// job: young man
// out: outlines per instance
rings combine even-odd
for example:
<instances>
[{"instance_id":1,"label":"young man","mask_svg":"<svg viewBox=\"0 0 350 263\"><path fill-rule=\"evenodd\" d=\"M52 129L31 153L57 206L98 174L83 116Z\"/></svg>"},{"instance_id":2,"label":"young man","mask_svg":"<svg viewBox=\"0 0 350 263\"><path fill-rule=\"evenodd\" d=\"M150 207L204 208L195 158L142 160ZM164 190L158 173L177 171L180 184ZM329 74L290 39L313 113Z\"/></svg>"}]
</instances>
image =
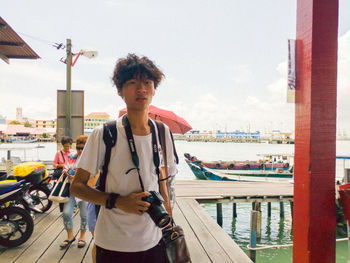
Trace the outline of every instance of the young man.
<instances>
[{"instance_id":1,"label":"young man","mask_svg":"<svg viewBox=\"0 0 350 263\"><path fill-rule=\"evenodd\" d=\"M96 129L90 136L78 164L78 169L71 186L71 193L82 199L101 206L95 229L95 241L97 248L96 258L98 263L113 262L149 262L156 263L165 261L162 249L159 243L162 235L161 228L157 226L146 211L150 208L150 203L142 199L150 195L150 191L160 192L165 200L164 204L167 211L171 217L171 209L166 187L166 180L158 182L157 171L154 160L155 156L154 149L156 144L161 155L160 144L156 135L155 123L148 118L148 107L152 101L156 89L164 76L154 63L146 57L139 57L134 54L130 54L125 58L118 61L113 74L113 81L117 88L118 94L126 104L128 114L117 120L117 143L112 149L107 175L105 193L88 186L87 182L103 165L106 147L103 141L103 128ZM138 170L132 158L132 145L129 141L133 139L139 161ZM170 135L169 128L165 125L166 149L172 149L172 141ZM167 162L170 166L176 164L173 151L167 150ZM165 167L161 166L160 179L165 178ZM127 127L131 128L131 138L129 131Z\"/></svg>"}]
</instances>

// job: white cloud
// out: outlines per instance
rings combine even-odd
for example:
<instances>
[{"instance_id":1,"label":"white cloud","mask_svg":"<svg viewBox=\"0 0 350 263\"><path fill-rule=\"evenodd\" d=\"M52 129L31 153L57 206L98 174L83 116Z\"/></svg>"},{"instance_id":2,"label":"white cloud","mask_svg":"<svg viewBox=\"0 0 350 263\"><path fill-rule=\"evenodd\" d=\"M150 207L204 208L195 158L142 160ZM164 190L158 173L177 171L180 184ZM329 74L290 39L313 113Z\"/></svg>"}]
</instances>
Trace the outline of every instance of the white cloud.
<instances>
[{"instance_id":1,"label":"white cloud","mask_svg":"<svg viewBox=\"0 0 350 263\"><path fill-rule=\"evenodd\" d=\"M350 130L350 105L349 101L350 93L350 73L349 75L350 69L350 30L342 36L341 36L338 43L339 47L338 52L338 88L337 92L338 100L338 109L337 116L338 114L337 122L338 130L342 132L346 130L349 136Z\"/></svg>"},{"instance_id":2,"label":"white cloud","mask_svg":"<svg viewBox=\"0 0 350 263\"><path fill-rule=\"evenodd\" d=\"M240 65L238 66L234 66L232 72L232 78L234 83L240 85L245 84L252 81L252 80L255 77L248 65Z\"/></svg>"},{"instance_id":3,"label":"white cloud","mask_svg":"<svg viewBox=\"0 0 350 263\"><path fill-rule=\"evenodd\" d=\"M273 129L292 130L294 126L294 105L286 102L287 68L286 62L282 62L276 66L277 77L260 89L260 93L249 92L247 97L243 98L236 96L240 89L233 90L229 88L238 84L243 87L251 81L256 82L254 75L248 66L241 65L233 68L232 82L219 89L233 91L225 96L219 93L218 87L212 87L210 92L203 92L205 83L200 79L181 79L168 75L157 91L154 101L154 105L171 110L187 120L195 129L225 129L230 130L241 129L262 130ZM59 62L53 66L48 64L46 60L30 61L17 61L13 60L10 65L0 62L0 115L4 115L11 119L15 118L15 108L21 106L25 117L45 119L51 119L56 117L56 89L66 89L65 66ZM115 117L124 104L117 94L110 79L115 62L115 58L105 58L100 57L91 60L85 59L78 60L80 70L74 69L72 84L73 89L80 89L85 91L85 114L94 111L104 111ZM339 38L338 75L338 127L350 131L350 107L348 101L350 93L350 31ZM241 91L245 91L242 87Z\"/></svg>"},{"instance_id":4,"label":"white cloud","mask_svg":"<svg viewBox=\"0 0 350 263\"><path fill-rule=\"evenodd\" d=\"M286 84L287 86L286 61L279 64L276 68L279 77L268 85L262 88L265 92L263 97L259 97L255 94L246 97L246 99L241 101L233 95L229 95L224 98L218 96L215 92L202 94L199 92L199 88L186 84L182 84L179 80L171 79L167 82L168 88L174 85L179 87L186 86L186 95L193 99L190 103L180 101L170 102L168 105L164 104L159 104L159 106L173 111L184 118L196 129L204 129L237 130L235 129L266 130L279 129L291 131L294 127L294 105L286 103ZM244 72L248 72L245 77L234 79L233 85L238 82L244 86L243 82L248 82L248 78L250 77L251 71L245 67L239 67ZM196 95L191 94L192 91L196 91ZM171 90L170 95L175 91Z\"/></svg>"}]
</instances>

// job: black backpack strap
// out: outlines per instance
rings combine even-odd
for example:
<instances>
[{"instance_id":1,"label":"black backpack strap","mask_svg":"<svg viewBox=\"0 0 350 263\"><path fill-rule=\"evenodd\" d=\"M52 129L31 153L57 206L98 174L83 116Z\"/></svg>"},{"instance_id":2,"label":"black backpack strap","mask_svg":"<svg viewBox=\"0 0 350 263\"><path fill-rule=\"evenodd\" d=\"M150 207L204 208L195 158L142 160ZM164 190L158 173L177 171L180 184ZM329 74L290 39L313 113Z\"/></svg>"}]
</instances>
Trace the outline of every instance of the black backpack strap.
<instances>
[{"instance_id":1,"label":"black backpack strap","mask_svg":"<svg viewBox=\"0 0 350 263\"><path fill-rule=\"evenodd\" d=\"M106 146L106 150L105 154L104 163L102 169L102 173L99 179L97 189L104 192L105 190L106 179L108 171L109 162L110 162L111 153L111 149L115 146L117 139L117 134L116 121L112 121L105 123L103 126L103 140Z\"/></svg>"},{"instance_id":2,"label":"black backpack strap","mask_svg":"<svg viewBox=\"0 0 350 263\"><path fill-rule=\"evenodd\" d=\"M160 121L156 120L155 119L156 126L157 124L158 138L160 142L161 146L161 147L164 152L166 152L165 137L165 130L164 123ZM179 163L179 159L176 150L173 137L172 132L169 130L172 141L174 157L177 165ZM162 138L163 137L165 138Z\"/></svg>"},{"instance_id":3,"label":"black backpack strap","mask_svg":"<svg viewBox=\"0 0 350 263\"><path fill-rule=\"evenodd\" d=\"M163 154L164 162L164 164L166 168L165 170L166 174L165 178L159 180L161 181L169 179L170 176L168 175L167 162L167 151L165 133L165 128L164 123L163 123L159 121L155 121L157 126L158 133L158 137L160 142ZM178 159L175 148L173 139L172 141L173 145L173 149L176 161L178 164ZM170 131L169 130L171 137L172 139L172 135ZM168 184L167 185L168 187ZM168 190L169 192L169 189Z\"/></svg>"},{"instance_id":4,"label":"black backpack strap","mask_svg":"<svg viewBox=\"0 0 350 263\"><path fill-rule=\"evenodd\" d=\"M170 130L170 134L173 146L173 151L175 158L176 164L179 164L179 160L176 150L174 141L172 132Z\"/></svg>"},{"instance_id":5,"label":"black backpack strap","mask_svg":"<svg viewBox=\"0 0 350 263\"><path fill-rule=\"evenodd\" d=\"M115 146L117 139L117 134L116 121L112 121L104 123L103 128L103 140L106 146L106 150L105 154L104 163L102 168L102 172L97 182L96 190L97 189L104 192L105 192L106 179L108 171L109 161L110 163L111 149ZM99 215L100 207L99 205L95 205L96 220L98 216Z\"/></svg>"}]
</instances>

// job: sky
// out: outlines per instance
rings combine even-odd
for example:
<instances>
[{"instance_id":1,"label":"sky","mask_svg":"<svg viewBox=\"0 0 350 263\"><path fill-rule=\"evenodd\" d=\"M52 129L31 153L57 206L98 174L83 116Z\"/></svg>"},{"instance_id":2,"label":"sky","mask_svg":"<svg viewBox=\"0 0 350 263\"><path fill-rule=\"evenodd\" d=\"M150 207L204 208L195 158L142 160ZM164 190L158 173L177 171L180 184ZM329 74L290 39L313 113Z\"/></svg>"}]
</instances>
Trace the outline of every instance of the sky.
<instances>
[{"instance_id":1,"label":"sky","mask_svg":"<svg viewBox=\"0 0 350 263\"><path fill-rule=\"evenodd\" d=\"M296 0L180 0L176 1L162 0L100 0L50 1L2 0L0 16L12 27L41 58L37 60L10 60L10 65L0 60L0 114L10 119L15 119L17 107L22 107L24 116L35 119L55 119L57 115L57 90L66 88L66 65L60 61L65 55L65 50L58 50L51 45L55 43L65 43L68 38L72 40L72 52L77 53L82 49L93 49L98 51L98 56L92 60L81 56L72 70L72 89L85 91L85 115L94 112L108 112L114 119L125 105L112 84L111 77L116 61L130 53L148 57L160 67L166 77L157 90L152 104L175 112L189 122L194 129L231 131L236 130L268 132L272 130L294 131L294 104L286 102L287 86L287 40L296 37ZM350 92L350 0L339 0L338 102L337 121L338 132L350 134L350 104L348 100Z\"/></svg>"}]
</instances>

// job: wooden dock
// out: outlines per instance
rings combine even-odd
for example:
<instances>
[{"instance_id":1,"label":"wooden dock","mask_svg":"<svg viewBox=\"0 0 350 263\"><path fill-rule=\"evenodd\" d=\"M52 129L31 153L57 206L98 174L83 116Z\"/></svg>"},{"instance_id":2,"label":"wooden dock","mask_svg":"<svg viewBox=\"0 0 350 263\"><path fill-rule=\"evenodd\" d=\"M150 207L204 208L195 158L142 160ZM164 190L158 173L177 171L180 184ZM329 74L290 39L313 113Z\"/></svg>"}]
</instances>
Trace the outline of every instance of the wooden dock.
<instances>
[{"instance_id":1,"label":"wooden dock","mask_svg":"<svg viewBox=\"0 0 350 263\"><path fill-rule=\"evenodd\" d=\"M190 198L195 199L200 203L205 203L248 202L252 202L256 201L261 202L276 202L293 201L293 184L281 182L277 183L265 182L242 182L222 181L200 180L186 180L176 182L176 194L178 198Z\"/></svg>"},{"instance_id":2,"label":"wooden dock","mask_svg":"<svg viewBox=\"0 0 350 263\"><path fill-rule=\"evenodd\" d=\"M184 228L187 243L191 253L192 261L200 263L205 262L225 262L244 263L252 262L248 257L231 238L200 205L197 201L201 203L213 202L217 203L224 202L251 202L255 200L266 201L277 201L292 200L293 194L293 185L289 184L275 183L258 183L226 182L204 181L195 180L191 181L177 181L176 185L177 193L177 200L174 209L174 219L177 224ZM76 263L81 262L88 263L92 262L91 257L91 250L93 242L90 233L87 232L86 237L87 244L85 248L77 248L77 240L67 250L60 250L59 245L66 237L66 233L64 229L62 217L57 206L53 206L48 212L44 214L36 215L34 231L30 239L22 245L16 248L7 249L0 246L0 263L6 263L59 262ZM79 232L80 218L78 214L74 214L74 232L79 238Z\"/></svg>"}]
</instances>

